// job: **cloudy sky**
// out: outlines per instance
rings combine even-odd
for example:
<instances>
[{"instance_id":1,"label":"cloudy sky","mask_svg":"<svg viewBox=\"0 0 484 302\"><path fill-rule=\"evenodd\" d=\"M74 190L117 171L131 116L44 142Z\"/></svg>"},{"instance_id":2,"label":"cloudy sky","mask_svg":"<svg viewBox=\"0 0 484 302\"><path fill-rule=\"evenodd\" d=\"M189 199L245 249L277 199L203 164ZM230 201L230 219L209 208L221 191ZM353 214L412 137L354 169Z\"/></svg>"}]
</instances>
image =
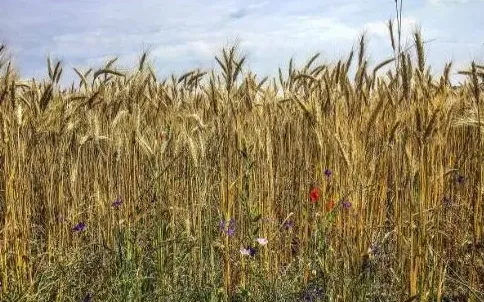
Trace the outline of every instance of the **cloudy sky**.
<instances>
[{"instance_id":1,"label":"cloudy sky","mask_svg":"<svg viewBox=\"0 0 484 302\"><path fill-rule=\"evenodd\" d=\"M134 67L142 51L149 50L158 75L164 76L198 67L211 68L216 66L214 57L223 47L238 42L241 52L247 56L248 67L262 75L274 75L279 66L286 68L291 57L301 64L313 54L320 51L322 60L329 61L346 56L362 32L367 32L369 40L370 61L374 64L392 55L385 21L395 17L394 0L215 0L112 0L0 0L0 42L6 44L22 77L46 77L46 56L61 59L65 67L64 84L74 78L71 67L87 68L100 66L114 56L119 56L119 67ZM419 26L426 40L427 60L438 72L446 61L453 60L456 66L464 66L472 60L484 61L484 0L408 0L404 2L403 23L406 36Z\"/></svg>"}]
</instances>

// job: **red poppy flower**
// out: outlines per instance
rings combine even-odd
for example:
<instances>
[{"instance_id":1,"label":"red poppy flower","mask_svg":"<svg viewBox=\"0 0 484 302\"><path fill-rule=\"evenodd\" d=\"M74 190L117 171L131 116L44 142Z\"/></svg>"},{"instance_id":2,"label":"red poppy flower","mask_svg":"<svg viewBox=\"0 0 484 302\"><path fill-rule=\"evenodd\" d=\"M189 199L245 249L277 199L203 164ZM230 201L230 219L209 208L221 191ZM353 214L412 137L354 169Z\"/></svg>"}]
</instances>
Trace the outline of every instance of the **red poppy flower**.
<instances>
[{"instance_id":1,"label":"red poppy flower","mask_svg":"<svg viewBox=\"0 0 484 302\"><path fill-rule=\"evenodd\" d=\"M310 199L312 203L316 203L319 199L320 197L320 193L319 188L315 187L310 191Z\"/></svg>"},{"instance_id":2,"label":"red poppy flower","mask_svg":"<svg viewBox=\"0 0 484 302\"><path fill-rule=\"evenodd\" d=\"M326 212L330 212L334 207L334 204L335 206L334 200L328 200L325 205L325 208Z\"/></svg>"}]
</instances>

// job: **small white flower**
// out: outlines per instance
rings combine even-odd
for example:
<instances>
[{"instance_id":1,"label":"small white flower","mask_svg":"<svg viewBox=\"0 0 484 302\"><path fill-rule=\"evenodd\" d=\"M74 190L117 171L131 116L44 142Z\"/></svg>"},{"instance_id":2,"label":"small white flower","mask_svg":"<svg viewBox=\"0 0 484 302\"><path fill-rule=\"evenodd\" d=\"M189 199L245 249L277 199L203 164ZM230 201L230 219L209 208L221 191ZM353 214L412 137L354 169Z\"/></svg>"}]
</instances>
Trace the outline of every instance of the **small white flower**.
<instances>
[{"instance_id":1,"label":"small white flower","mask_svg":"<svg viewBox=\"0 0 484 302\"><path fill-rule=\"evenodd\" d=\"M261 245L267 245L268 241L266 238L257 238L256 241Z\"/></svg>"},{"instance_id":2,"label":"small white flower","mask_svg":"<svg viewBox=\"0 0 484 302\"><path fill-rule=\"evenodd\" d=\"M241 255L245 256L249 256L250 255L250 251L249 249L241 248L240 251Z\"/></svg>"}]
</instances>

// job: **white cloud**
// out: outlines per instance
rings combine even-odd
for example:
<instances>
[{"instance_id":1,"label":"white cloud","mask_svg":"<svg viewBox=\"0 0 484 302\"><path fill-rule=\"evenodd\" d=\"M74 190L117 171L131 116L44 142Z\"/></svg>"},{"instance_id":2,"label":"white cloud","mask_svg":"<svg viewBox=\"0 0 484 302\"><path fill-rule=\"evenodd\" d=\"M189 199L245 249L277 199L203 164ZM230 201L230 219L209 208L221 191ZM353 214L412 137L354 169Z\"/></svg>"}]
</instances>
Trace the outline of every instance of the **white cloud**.
<instances>
[{"instance_id":1,"label":"white cloud","mask_svg":"<svg viewBox=\"0 0 484 302\"><path fill-rule=\"evenodd\" d=\"M242 6L236 9L231 10L230 13L230 17L236 19L242 18L247 16L252 13L256 12L258 9L262 8L267 5L270 1L262 1L264 2L255 3L244 6Z\"/></svg>"},{"instance_id":2,"label":"white cloud","mask_svg":"<svg viewBox=\"0 0 484 302\"><path fill-rule=\"evenodd\" d=\"M463 4L469 2L469 0L427 0L432 4L451 4L449 3Z\"/></svg>"},{"instance_id":3,"label":"white cloud","mask_svg":"<svg viewBox=\"0 0 484 302\"><path fill-rule=\"evenodd\" d=\"M188 42L175 45L164 45L156 47L153 51L150 52L152 56L165 59L163 60L177 60L185 58L188 56L196 57L202 59L212 59L215 52L214 45L208 42L200 40L195 40L193 41L188 41Z\"/></svg>"},{"instance_id":4,"label":"white cloud","mask_svg":"<svg viewBox=\"0 0 484 302\"><path fill-rule=\"evenodd\" d=\"M364 25L364 27L370 35L376 36L380 38L388 38L389 34L388 21L372 21L374 22L369 22ZM418 26L418 22L415 18L411 17L402 18L402 37L406 37L413 33ZM397 21L393 19L393 29L395 34L397 31Z\"/></svg>"},{"instance_id":5,"label":"white cloud","mask_svg":"<svg viewBox=\"0 0 484 302\"><path fill-rule=\"evenodd\" d=\"M278 0L258 1L230 0L181 0L176 2L164 0L147 0L135 3L130 0L120 0L113 2L97 0L50 4L52 0L41 0L33 2L25 0L4 0L0 6L0 36L4 37L20 64L25 75L30 77L36 70L45 69L45 56L49 54L62 58L70 66L100 65L108 59L118 55L120 64L134 66L143 50L149 50L160 72L164 75L200 66L208 68L215 65L213 57L222 48L239 39L242 53L247 54L249 66L262 73L275 73L280 65L285 66L290 57L305 60L316 52L322 52L321 60L330 60L347 54L362 32L366 31L370 39L369 52L375 60L384 59L390 54L387 21L394 16L392 1L370 0L364 2L352 0L316 0L300 1ZM469 56L481 56L484 48L475 39L484 33L480 18L484 0L427 0L410 3L404 6L403 30L404 42L417 26L421 26L425 39L436 39L429 46L429 58L437 63L450 56L458 60L467 61ZM440 4L461 3L467 5L435 5Z\"/></svg>"}]
</instances>

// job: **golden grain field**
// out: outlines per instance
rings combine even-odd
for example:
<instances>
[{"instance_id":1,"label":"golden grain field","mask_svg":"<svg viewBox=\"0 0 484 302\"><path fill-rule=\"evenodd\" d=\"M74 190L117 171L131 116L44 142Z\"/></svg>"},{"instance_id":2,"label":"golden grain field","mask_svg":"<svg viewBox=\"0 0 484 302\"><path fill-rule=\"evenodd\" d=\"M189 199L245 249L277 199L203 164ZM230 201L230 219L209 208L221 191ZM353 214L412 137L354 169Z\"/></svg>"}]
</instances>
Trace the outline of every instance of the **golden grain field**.
<instances>
[{"instance_id":1,"label":"golden grain field","mask_svg":"<svg viewBox=\"0 0 484 302\"><path fill-rule=\"evenodd\" d=\"M61 62L48 60L48 79L21 80L5 55L1 61L0 96L0 301L447 301L484 301L483 174L483 95L484 66L476 61L460 72L468 79L461 85L452 85L451 76L457 72L449 62L441 75L432 74L426 64L422 37L416 32L413 46L403 52L397 51L393 35L391 41L396 55L380 63L369 65L364 36L352 52L337 62L321 63L317 54L299 67L292 61L273 78L261 78L244 67L245 60L236 47L224 49L217 57L217 71L195 70L163 80L157 78L144 53L137 69L128 72L117 68L114 59L98 70L77 70L78 79L68 90L58 85L63 69Z\"/></svg>"}]
</instances>

